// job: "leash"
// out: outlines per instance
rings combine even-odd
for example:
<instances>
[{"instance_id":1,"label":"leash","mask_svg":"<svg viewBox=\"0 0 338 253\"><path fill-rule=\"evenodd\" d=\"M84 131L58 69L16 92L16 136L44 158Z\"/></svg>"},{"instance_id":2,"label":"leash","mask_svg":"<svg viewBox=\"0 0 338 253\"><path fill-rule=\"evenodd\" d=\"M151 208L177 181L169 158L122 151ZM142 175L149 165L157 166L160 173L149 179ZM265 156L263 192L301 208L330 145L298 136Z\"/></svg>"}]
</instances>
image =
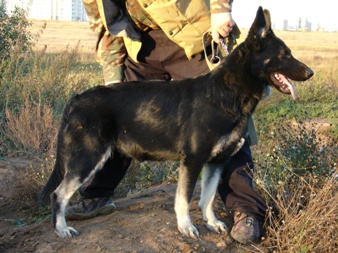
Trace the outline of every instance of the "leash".
<instances>
[{"instance_id":1,"label":"leash","mask_svg":"<svg viewBox=\"0 0 338 253\"><path fill-rule=\"evenodd\" d=\"M233 49L242 42L244 41L244 39L237 25L235 25L227 38L220 38L220 43L218 44L212 40L211 32L210 30L204 33L202 37L202 41L204 49L205 57L207 63L210 70L212 70L219 65L222 59L226 58ZM210 45L211 46L212 54L208 57L207 51L207 47Z\"/></svg>"},{"instance_id":2,"label":"leash","mask_svg":"<svg viewBox=\"0 0 338 253\"><path fill-rule=\"evenodd\" d=\"M224 38L221 38L220 41L220 43L227 57L229 54L228 47L224 40Z\"/></svg>"},{"instance_id":3,"label":"leash","mask_svg":"<svg viewBox=\"0 0 338 253\"><path fill-rule=\"evenodd\" d=\"M220 60L221 62L220 51L219 44L217 44L213 39L211 42L212 54L210 60L213 64L217 64ZM221 39L220 37L220 44L224 52L223 57L227 57L229 55L228 46L225 40L226 39L222 37Z\"/></svg>"}]
</instances>

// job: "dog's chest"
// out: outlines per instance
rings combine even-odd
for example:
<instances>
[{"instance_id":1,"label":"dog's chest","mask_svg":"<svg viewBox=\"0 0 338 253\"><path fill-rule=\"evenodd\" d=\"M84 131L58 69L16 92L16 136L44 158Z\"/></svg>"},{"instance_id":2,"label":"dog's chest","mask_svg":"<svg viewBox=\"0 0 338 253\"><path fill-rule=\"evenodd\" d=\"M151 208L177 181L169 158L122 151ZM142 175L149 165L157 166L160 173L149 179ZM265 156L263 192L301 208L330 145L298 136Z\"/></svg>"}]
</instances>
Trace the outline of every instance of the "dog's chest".
<instances>
[{"instance_id":1,"label":"dog's chest","mask_svg":"<svg viewBox=\"0 0 338 253\"><path fill-rule=\"evenodd\" d=\"M213 147L211 152L210 154L210 158L214 158L215 157L219 154L225 149L228 138L228 136L221 136L218 140Z\"/></svg>"},{"instance_id":2,"label":"dog's chest","mask_svg":"<svg viewBox=\"0 0 338 253\"><path fill-rule=\"evenodd\" d=\"M231 134L220 136L213 146L211 152L210 151L209 161L213 160L214 159L221 159L228 158L232 156L238 152L243 145L245 140L244 139L241 133L233 131Z\"/></svg>"}]
</instances>

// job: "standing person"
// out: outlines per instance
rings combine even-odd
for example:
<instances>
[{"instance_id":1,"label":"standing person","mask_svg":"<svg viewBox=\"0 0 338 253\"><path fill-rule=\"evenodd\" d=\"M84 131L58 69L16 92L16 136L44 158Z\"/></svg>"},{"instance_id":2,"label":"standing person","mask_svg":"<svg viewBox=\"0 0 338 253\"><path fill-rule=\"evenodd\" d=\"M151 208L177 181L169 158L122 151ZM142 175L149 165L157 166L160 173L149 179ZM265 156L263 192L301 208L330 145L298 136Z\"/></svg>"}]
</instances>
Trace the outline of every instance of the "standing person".
<instances>
[{"instance_id":1,"label":"standing person","mask_svg":"<svg viewBox=\"0 0 338 253\"><path fill-rule=\"evenodd\" d=\"M83 0L91 25L91 29L99 33L103 31L97 45L97 58L101 65L103 70L105 84L110 85L124 81L135 81L156 79L161 80L183 79L197 76L209 71L205 57L202 39L203 34L211 28L212 39L218 44L221 37L227 37L235 25L231 13L232 0L211 0L209 7L206 0L159 1L149 0ZM257 241L261 235L263 222L265 218L266 206L265 202L253 188L253 162L249 144L247 140L241 149L228 163L222 176L218 191L226 208L234 212L234 223L230 234L235 240L244 244ZM69 208L66 215L67 219L84 219L112 212L115 208L112 198L114 190L125 174L126 164L108 164L111 169L99 171L87 184L80 188L80 194L84 197L79 203Z\"/></svg>"}]
</instances>

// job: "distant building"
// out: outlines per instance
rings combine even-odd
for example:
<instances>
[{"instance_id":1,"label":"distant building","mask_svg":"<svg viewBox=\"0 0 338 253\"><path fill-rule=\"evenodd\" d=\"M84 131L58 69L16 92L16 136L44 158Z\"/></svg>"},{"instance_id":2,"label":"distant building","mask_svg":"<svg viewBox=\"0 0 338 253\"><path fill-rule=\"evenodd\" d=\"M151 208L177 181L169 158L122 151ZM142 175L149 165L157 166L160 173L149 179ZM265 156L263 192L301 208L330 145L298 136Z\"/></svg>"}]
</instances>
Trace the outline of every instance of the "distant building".
<instances>
[{"instance_id":1,"label":"distant building","mask_svg":"<svg viewBox=\"0 0 338 253\"><path fill-rule=\"evenodd\" d=\"M288 20L284 20L283 23L283 30L288 30Z\"/></svg>"},{"instance_id":2,"label":"distant building","mask_svg":"<svg viewBox=\"0 0 338 253\"><path fill-rule=\"evenodd\" d=\"M298 23L287 20L284 20L283 23L283 30L296 31L311 31L312 29L312 23L307 20L309 19L304 19L300 17L299 16Z\"/></svg>"},{"instance_id":3,"label":"distant building","mask_svg":"<svg viewBox=\"0 0 338 253\"><path fill-rule=\"evenodd\" d=\"M298 30L301 31L311 31L312 25L312 23L308 21L307 17L306 19L304 19L300 17L299 19Z\"/></svg>"},{"instance_id":4,"label":"distant building","mask_svg":"<svg viewBox=\"0 0 338 253\"><path fill-rule=\"evenodd\" d=\"M17 6L27 11L27 17L33 19L63 20L74 21L88 21L88 19L83 5L82 0L52 0L48 1L44 0L0 0L5 2L7 12L9 13Z\"/></svg>"}]
</instances>

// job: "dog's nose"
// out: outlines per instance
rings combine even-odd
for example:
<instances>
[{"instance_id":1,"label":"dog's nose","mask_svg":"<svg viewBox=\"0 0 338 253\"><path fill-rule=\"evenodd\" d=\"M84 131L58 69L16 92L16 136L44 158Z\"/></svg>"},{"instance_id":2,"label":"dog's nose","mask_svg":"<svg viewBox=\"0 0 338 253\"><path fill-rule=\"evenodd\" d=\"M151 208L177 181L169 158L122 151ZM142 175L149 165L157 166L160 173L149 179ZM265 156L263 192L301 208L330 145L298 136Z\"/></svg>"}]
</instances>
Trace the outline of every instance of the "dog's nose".
<instances>
[{"instance_id":1,"label":"dog's nose","mask_svg":"<svg viewBox=\"0 0 338 253\"><path fill-rule=\"evenodd\" d=\"M307 71L306 76L307 74L307 78L311 78L312 77L314 73L312 69L308 68Z\"/></svg>"}]
</instances>

